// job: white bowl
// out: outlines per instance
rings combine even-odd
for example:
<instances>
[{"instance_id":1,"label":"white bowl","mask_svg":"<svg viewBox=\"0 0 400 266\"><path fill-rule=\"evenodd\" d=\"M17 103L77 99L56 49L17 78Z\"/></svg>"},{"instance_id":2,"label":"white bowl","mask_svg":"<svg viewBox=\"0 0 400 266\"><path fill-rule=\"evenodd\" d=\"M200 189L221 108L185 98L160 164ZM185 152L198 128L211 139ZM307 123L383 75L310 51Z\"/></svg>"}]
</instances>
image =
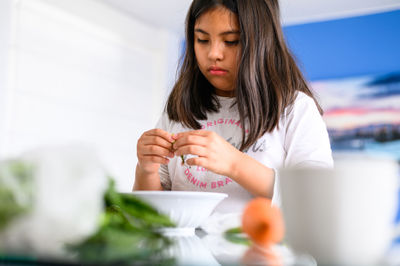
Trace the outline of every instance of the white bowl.
<instances>
[{"instance_id":1,"label":"white bowl","mask_svg":"<svg viewBox=\"0 0 400 266\"><path fill-rule=\"evenodd\" d=\"M171 232L173 234L179 231L180 233L185 232L190 234L193 233L195 228L200 226L210 215L215 208L222 200L229 195L223 193L205 192L181 191L135 191L128 194L133 195L148 203L162 213L167 215L176 224L177 228L171 229L173 228L162 230L167 233Z\"/></svg>"}]
</instances>

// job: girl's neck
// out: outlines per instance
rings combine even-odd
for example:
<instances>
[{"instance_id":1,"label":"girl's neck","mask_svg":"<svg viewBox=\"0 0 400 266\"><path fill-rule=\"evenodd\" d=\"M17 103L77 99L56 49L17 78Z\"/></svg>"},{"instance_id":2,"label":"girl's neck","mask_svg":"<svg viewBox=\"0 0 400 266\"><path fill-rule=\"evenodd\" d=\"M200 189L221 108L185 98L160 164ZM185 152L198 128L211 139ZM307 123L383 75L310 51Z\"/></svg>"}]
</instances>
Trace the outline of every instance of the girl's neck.
<instances>
[{"instance_id":1,"label":"girl's neck","mask_svg":"<svg viewBox=\"0 0 400 266\"><path fill-rule=\"evenodd\" d=\"M234 98L235 96L235 91L233 90L230 91L218 90L216 88L215 93L216 95L220 97L230 98Z\"/></svg>"}]
</instances>

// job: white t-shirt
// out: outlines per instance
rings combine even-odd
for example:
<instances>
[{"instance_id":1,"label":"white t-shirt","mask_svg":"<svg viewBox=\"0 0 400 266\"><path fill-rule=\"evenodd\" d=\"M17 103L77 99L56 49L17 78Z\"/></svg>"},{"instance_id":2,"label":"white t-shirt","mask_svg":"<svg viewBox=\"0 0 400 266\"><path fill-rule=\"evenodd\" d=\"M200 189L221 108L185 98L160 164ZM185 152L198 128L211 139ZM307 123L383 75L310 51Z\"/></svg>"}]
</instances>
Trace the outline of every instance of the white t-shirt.
<instances>
[{"instance_id":1,"label":"white t-shirt","mask_svg":"<svg viewBox=\"0 0 400 266\"><path fill-rule=\"evenodd\" d=\"M291 112L287 110L280 119L279 126L273 132L265 134L245 152L252 157L266 166L275 170L275 177L274 194L272 200L274 204L280 205L279 186L279 169L292 166L333 167L333 162L329 139L325 124L312 98L299 91ZM246 190L229 177L219 175L200 167L194 166L188 167L182 164L181 157L175 157L166 165L161 165L159 172L162 185L165 190L222 192L230 195L217 207L216 211L221 213L236 212L241 212L245 205L253 196ZM213 131L239 149L242 138L242 131L236 104L231 108L234 98L218 97L221 107L218 113L211 113L207 114L208 119L199 121L203 129ZM165 111L156 126L170 133L176 133L193 130L169 119Z\"/></svg>"}]
</instances>

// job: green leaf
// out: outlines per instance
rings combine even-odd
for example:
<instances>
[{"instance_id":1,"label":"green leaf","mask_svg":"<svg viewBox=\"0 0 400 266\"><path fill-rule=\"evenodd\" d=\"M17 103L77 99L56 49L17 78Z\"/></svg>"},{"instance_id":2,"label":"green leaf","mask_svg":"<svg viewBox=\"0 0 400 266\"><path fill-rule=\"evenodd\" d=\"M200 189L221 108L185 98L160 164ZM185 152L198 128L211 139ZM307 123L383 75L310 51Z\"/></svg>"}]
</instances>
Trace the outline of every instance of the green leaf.
<instances>
[{"instance_id":1,"label":"green leaf","mask_svg":"<svg viewBox=\"0 0 400 266\"><path fill-rule=\"evenodd\" d=\"M33 196L33 166L22 161L16 160L8 160L6 161L0 162L0 231L6 227L13 219L27 212L32 208Z\"/></svg>"},{"instance_id":2,"label":"green leaf","mask_svg":"<svg viewBox=\"0 0 400 266\"><path fill-rule=\"evenodd\" d=\"M132 195L119 193L115 191L114 182L111 180L104 197L105 211L100 217L101 225L97 232L80 243L73 245L68 245L66 249L75 254L80 262L94 264L106 264L143 263L154 265L174 265L174 259L164 255L165 250L172 244L172 241L158 232L157 228L168 226L175 226L168 217L162 214L158 213L156 209Z\"/></svg>"},{"instance_id":3,"label":"green leaf","mask_svg":"<svg viewBox=\"0 0 400 266\"><path fill-rule=\"evenodd\" d=\"M251 241L249 239L242 231L240 227L235 227L237 228L232 228L225 231L224 233L224 237L229 241L236 244L240 244L244 245L249 246L251 245Z\"/></svg>"},{"instance_id":4,"label":"green leaf","mask_svg":"<svg viewBox=\"0 0 400 266\"><path fill-rule=\"evenodd\" d=\"M26 211L26 208L23 207L18 204L13 193L8 189L5 187L0 187L0 231L12 220Z\"/></svg>"}]
</instances>

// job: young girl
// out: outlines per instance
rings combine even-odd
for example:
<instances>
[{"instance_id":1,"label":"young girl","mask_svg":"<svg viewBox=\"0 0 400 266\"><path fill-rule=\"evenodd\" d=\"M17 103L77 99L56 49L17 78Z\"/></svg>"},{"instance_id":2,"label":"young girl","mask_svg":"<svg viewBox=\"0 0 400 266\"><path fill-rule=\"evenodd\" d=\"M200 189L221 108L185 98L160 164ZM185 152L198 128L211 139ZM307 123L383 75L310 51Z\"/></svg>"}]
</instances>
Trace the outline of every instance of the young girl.
<instances>
[{"instance_id":1,"label":"young girl","mask_svg":"<svg viewBox=\"0 0 400 266\"><path fill-rule=\"evenodd\" d=\"M278 0L194 0L188 12L186 24L186 50L178 79L168 99L165 111L155 129L145 132L137 142L138 163L136 169L135 190L177 190L223 192L230 195L219 207L220 212L240 212L248 200L255 196L273 198L273 202L279 204L279 169L285 167L331 167L333 163L327 129L321 117L321 110L295 62L286 46L280 24Z\"/></svg>"}]
</instances>

